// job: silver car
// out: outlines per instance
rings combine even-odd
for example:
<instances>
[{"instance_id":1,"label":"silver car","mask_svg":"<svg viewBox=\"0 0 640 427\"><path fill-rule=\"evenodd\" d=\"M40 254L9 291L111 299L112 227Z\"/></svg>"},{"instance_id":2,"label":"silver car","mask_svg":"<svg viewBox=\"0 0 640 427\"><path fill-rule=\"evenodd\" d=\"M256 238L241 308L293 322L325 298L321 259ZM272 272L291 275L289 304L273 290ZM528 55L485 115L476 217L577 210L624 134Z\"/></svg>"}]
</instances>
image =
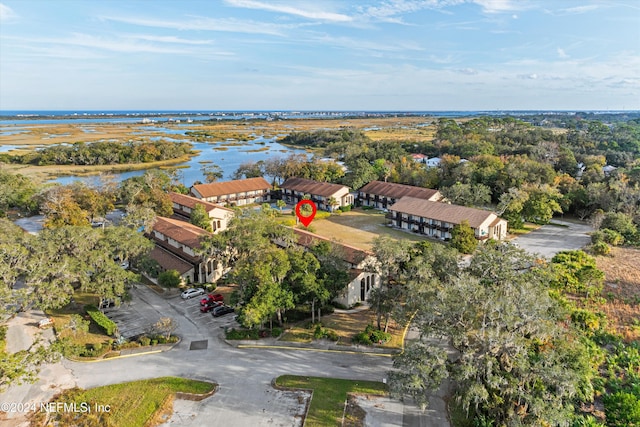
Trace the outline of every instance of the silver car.
<instances>
[{"instance_id":1,"label":"silver car","mask_svg":"<svg viewBox=\"0 0 640 427\"><path fill-rule=\"evenodd\" d=\"M205 294L205 293L204 289L200 288L190 288L183 291L181 295L182 299L188 299L197 296Z\"/></svg>"}]
</instances>

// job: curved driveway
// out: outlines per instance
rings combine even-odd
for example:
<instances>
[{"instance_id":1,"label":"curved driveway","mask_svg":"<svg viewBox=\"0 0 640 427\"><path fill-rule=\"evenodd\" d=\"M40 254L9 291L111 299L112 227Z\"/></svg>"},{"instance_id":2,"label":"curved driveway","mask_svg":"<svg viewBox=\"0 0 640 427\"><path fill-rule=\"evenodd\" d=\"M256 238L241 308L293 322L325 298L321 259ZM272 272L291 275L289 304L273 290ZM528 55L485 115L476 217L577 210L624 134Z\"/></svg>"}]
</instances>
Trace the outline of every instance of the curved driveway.
<instances>
[{"instance_id":1,"label":"curved driveway","mask_svg":"<svg viewBox=\"0 0 640 427\"><path fill-rule=\"evenodd\" d=\"M86 388L160 376L177 376L212 381L220 385L218 392L211 397L199 402L176 400L174 416L164 425L171 426L222 426L226 427L265 426L297 426L307 398L306 393L278 391L271 387L271 380L282 374L307 375L381 381L392 366L391 358L348 352L302 351L283 349L257 348L234 348L223 341L221 325L230 323L230 318L215 319L219 323L211 323L211 315L200 315L193 300L183 301L179 298L164 299L145 286L139 286L132 292L133 298L130 309L139 311L149 318L161 315L173 317L179 325L176 334L182 337L182 341L170 351L96 362L74 362L65 360L44 370L37 384L20 386L1 397L24 402L33 401L36 397L47 401L61 385L65 388L75 385ZM433 407L434 412L421 415L414 406L387 399L365 424L369 426L446 426L446 410L443 415L440 405ZM199 350L192 349L192 341L207 342L206 348Z\"/></svg>"}]
</instances>

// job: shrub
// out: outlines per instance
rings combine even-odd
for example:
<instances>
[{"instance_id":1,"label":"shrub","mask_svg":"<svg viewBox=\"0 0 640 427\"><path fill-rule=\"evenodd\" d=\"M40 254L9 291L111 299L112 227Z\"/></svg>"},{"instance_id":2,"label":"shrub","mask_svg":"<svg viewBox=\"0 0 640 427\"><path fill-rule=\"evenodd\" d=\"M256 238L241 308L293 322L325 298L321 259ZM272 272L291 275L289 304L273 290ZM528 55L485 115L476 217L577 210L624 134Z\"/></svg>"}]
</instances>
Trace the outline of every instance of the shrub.
<instances>
[{"instance_id":1,"label":"shrub","mask_svg":"<svg viewBox=\"0 0 640 427\"><path fill-rule=\"evenodd\" d=\"M620 427L635 426L640 425L640 399L633 394L624 392L616 392L616 393L603 396L603 401L605 408L605 413L608 426Z\"/></svg>"},{"instance_id":2,"label":"shrub","mask_svg":"<svg viewBox=\"0 0 640 427\"><path fill-rule=\"evenodd\" d=\"M67 358L78 356L86 350L80 344L75 344L69 337L65 337L57 340L52 344L52 348L60 353Z\"/></svg>"},{"instance_id":3,"label":"shrub","mask_svg":"<svg viewBox=\"0 0 640 427\"><path fill-rule=\"evenodd\" d=\"M338 210L342 212L349 212L352 208L352 206L350 205L347 205L340 207Z\"/></svg>"},{"instance_id":4,"label":"shrub","mask_svg":"<svg viewBox=\"0 0 640 427\"><path fill-rule=\"evenodd\" d=\"M388 342L391 338L391 334L380 330L374 330L370 332L370 340L374 343L378 343L380 344Z\"/></svg>"},{"instance_id":5,"label":"shrub","mask_svg":"<svg viewBox=\"0 0 640 427\"><path fill-rule=\"evenodd\" d=\"M375 209L371 206L362 206L362 210L372 210Z\"/></svg>"},{"instance_id":6,"label":"shrub","mask_svg":"<svg viewBox=\"0 0 640 427\"><path fill-rule=\"evenodd\" d=\"M226 332L226 339L233 340L245 340L249 339L254 340L258 340L260 337L259 330L255 329L242 329L236 330L234 327Z\"/></svg>"},{"instance_id":7,"label":"shrub","mask_svg":"<svg viewBox=\"0 0 640 427\"><path fill-rule=\"evenodd\" d=\"M271 331L271 336L274 337L278 337L283 334L283 329L278 327L274 327Z\"/></svg>"},{"instance_id":8,"label":"shrub","mask_svg":"<svg viewBox=\"0 0 640 427\"><path fill-rule=\"evenodd\" d=\"M338 341L339 337L336 332L330 329L322 327L322 324L318 323L315 326L314 332L313 337L314 335L314 339L328 339L332 341Z\"/></svg>"},{"instance_id":9,"label":"shrub","mask_svg":"<svg viewBox=\"0 0 640 427\"><path fill-rule=\"evenodd\" d=\"M571 319L573 323L581 329L587 331L595 331L600 329L601 323L601 316L591 311L582 309L575 309L571 314Z\"/></svg>"},{"instance_id":10,"label":"shrub","mask_svg":"<svg viewBox=\"0 0 640 427\"><path fill-rule=\"evenodd\" d=\"M602 229L601 232L603 233L605 242L614 246L617 246L623 244L625 239L624 238L620 233L614 230L608 229Z\"/></svg>"},{"instance_id":11,"label":"shrub","mask_svg":"<svg viewBox=\"0 0 640 427\"><path fill-rule=\"evenodd\" d=\"M609 229L603 229L596 231L591 234L591 240L594 245L602 242L607 243L614 246L618 246L624 243L625 240L623 236L617 231Z\"/></svg>"},{"instance_id":12,"label":"shrub","mask_svg":"<svg viewBox=\"0 0 640 427\"><path fill-rule=\"evenodd\" d=\"M91 305L85 306L85 311L98 326L102 328L107 335L112 336L117 330L117 325L105 315L101 312L95 306Z\"/></svg>"},{"instance_id":13,"label":"shrub","mask_svg":"<svg viewBox=\"0 0 640 427\"><path fill-rule=\"evenodd\" d=\"M103 355L110 350L110 346L103 346L100 342L95 344L86 344L84 348L80 351L78 355L84 357L99 357Z\"/></svg>"},{"instance_id":14,"label":"shrub","mask_svg":"<svg viewBox=\"0 0 640 427\"><path fill-rule=\"evenodd\" d=\"M182 283L182 279L179 272L175 270L170 270L162 272L158 276L158 284L163 287L172 288L176 288Z\"/></svg>"},{"instance_id":15,"label":"shrub","mask_svg":"<svg viewBox=\"0 0 640 427\"><path fill-rule=\"evenodd\" d=\"M369 324L364 331L359 333L354 337L353 342L363 344L365 345L380 344L388 342L391 338L391 334L385 332L380 330L376 329L373 325Z\"/></svg>"},{"instance_id":16,"label":"shrub","mask_svg":"<svg viewBox=\"0 0 640 427\"><path fill-rule=\"evenodd\" d=\"M326 338L330 340L335 342L339 341L340 338L338 334L333 330L327 329L326 332Z\"/></svg>"},{"instance_id":17,"label":"shrub","mask_svg":"<svg viewBox=\"0 0 640 427\"><path fill-rule=\"evenodd\" d=\"M369 336L370 335L365 332L360 332L354 336L353 341L354 343L359 344L367 345L371 345L372 343Z\"/></svg>"},{"instance_id":18,"label":"shrub","mask_svg":"<svg viewBox=\"0 0 640 427\"><path fill-rule=\"evenodd\" d=\"M606 243L604 241L600 241L591 245L591 252L595 255L601 255L599 256L609 255L611 251L611 247Z\"/></svg>"},{"instance_id":19,"label":"shrub","mask_svg":"<svg viewBox=\"0 0 640 427\"><path fill-rule=\"evenodd\" d=\"M315 326L314 335L314 339L320 339L324 337L323 329L321 324L316 324Z\"/></svg>"},{"instance_id":20,"label":"shrub","mask_svg":"<svg viewBox=\"0 0 640 427\"><path fill-rule=\"evenodd\" d=\"M144 336L140 338L139 341L142 346L149 346L151 341L150 337Z\"/></svg>"},{"instance_id":21,"label":"shrub","mask_svg":"<svg viewBox=\"0 0 640 427\"><path fill-rule=\"evenodd\" d=\"M630 238L637 233L637 230L630 215L627 215L623 213L614 212L610 212L605 215L601 225L601 229L608 229L613 230L619 233L626 238Z\"/></svg>"},{"instance_id":22,"label":"shrub","mask_svg":"<svg viewBox=\"0 0 640 427\"><path fill-rule=\"evenodd\" d=\"M329 212L323 211L317 211L316 215L315 215L314 219L325 219L329 217L330 217L331 214Z\"/></svg>"}]
</instances>

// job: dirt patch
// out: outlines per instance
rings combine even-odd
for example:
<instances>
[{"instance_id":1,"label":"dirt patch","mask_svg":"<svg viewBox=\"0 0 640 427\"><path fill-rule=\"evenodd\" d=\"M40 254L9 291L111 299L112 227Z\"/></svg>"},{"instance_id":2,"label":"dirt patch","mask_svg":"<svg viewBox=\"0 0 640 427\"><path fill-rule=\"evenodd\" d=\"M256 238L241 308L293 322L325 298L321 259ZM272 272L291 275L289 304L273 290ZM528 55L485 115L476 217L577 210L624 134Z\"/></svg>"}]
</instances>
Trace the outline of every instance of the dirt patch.
<instances>
[{"instance_id":1,"label":"dirt patch","mask_svg":"<svg viewBox=\"0 0 640 427\"><path fill-rule=\"evenodd\" d=\"M374 311L369 309L347 313L334 313L323 316L320 320L323 326L336 332L339 337L338 344L347 345L351 345L352 341L356 334L363 332L367 325L371 324L376 325L376 315ZM380 347L395 348L400 348L402 344L403 327L391 321L388 331L392 335L392 339L387 343L380 345ZM313 330L305 328L309 324L309 320L294 324L287 333L297 336L313 337Z\"/></svg>"},{"instance_id":2,"label":"dirt patch","mask_svg":"<svg viewBox=\"0 0 640 427\"><path fill-rule=\"evenodd\" d=\"M640 264L638 260L640 256L640 249L628 248L613 248L610 256L597 256L596 261L597 267L605 272L605 283L603 295L606 301L599 308L607 316L609 328L620 334L627 340L640 340Z\"/></svg>"},{"instance_id":3,"label":"dirt patch","mask_svg":"<svg viewBox=\"0 0 640 427\"><path fill-rule=\"evenodd\" d=\"M365 427L364 420L365 422L366 413L360 406L358 403L358 399L353 395L349 395L346 406L345 410L344 419L342 426L345 427Z\"/></svg>"}]
</instances>

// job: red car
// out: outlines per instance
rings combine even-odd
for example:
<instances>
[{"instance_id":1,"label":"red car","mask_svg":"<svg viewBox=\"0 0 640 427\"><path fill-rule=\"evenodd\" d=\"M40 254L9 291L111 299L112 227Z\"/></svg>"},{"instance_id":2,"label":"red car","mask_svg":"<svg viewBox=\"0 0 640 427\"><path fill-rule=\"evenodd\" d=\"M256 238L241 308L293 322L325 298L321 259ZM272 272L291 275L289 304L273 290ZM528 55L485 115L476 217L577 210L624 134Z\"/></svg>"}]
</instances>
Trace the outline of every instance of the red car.
<instances>
[{"instance_id":1,"label":"red car","mask_svg":"<svg viewBox=\"0 0 640 427\"><path fill-rule=\"evenodd\" d=\"M209 294L209 295L201 300L200 303L201 306L204 306L212 302L223 302L223 295L219 294Z\"/></svg>"},{"instance_id":2,"label":"red car","mask_svg":"<svg viewBox=\"0 0 640 427\"><path fill-rule=\"evenodd\" d=\"M211 302L206 304L201 307L200 310L202 313L206 313L211 311L215 308L223 305L223 303L219 301L213 301Z\"/></svg>"}]
</instances>

